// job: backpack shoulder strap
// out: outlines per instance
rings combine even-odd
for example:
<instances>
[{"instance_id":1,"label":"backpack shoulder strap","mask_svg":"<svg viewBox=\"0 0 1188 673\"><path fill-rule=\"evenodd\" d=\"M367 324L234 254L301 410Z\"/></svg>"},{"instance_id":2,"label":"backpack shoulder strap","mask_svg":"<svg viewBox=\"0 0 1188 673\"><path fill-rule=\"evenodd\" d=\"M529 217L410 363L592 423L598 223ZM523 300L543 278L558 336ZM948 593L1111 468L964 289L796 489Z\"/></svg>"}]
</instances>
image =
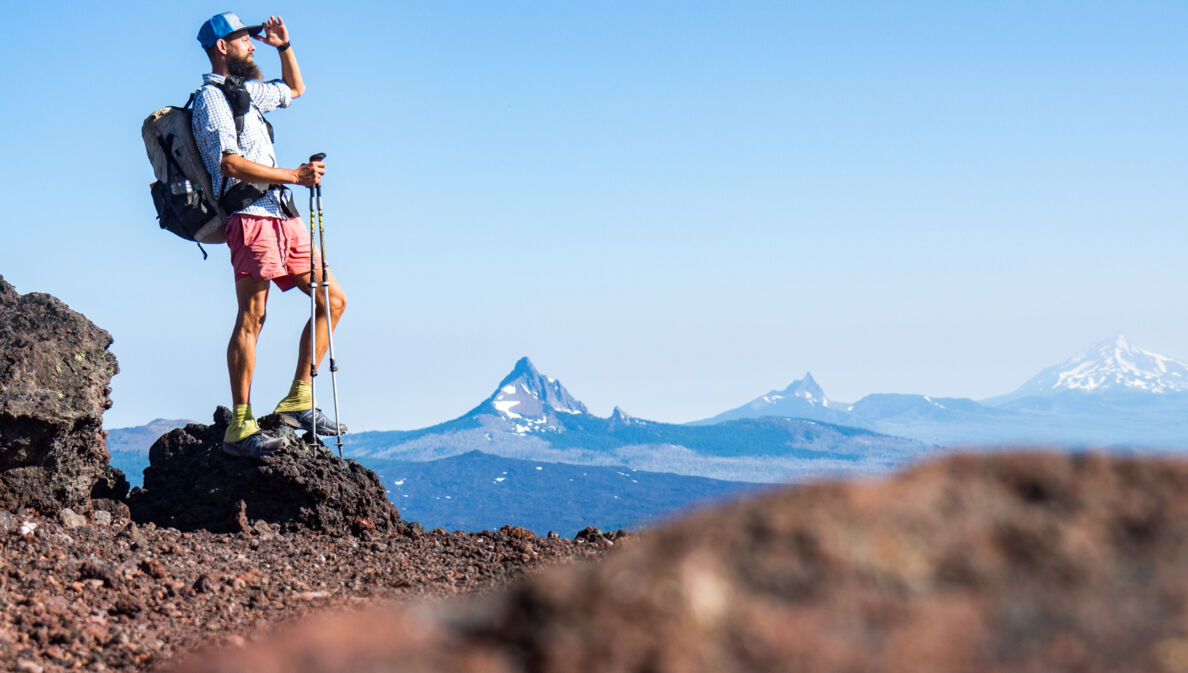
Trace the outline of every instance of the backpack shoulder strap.
<instances>
[{"instance_id":1,"label":"backpack shoulder strap","mask_svg":"<svg viewBox=\"0 0 1188 673\"><path fill-rule=\"evenodd\" d=\"M237 134L242 133L244 125L244 117L250 108L251 101L249 93L240 80L228 77L222 83L213 84L222 91L232 112L236 128Z\"/></svg>"},{"instance_id":2,"label":"backpack shoulder strap","mask_svg":"<svg viewBox=\"0 0 1188 673\"><path fill-rule=\"evenodd\" d=\"M198 94L204 88L209 87L213 87L221 91L227 101L232 114L235 125L237 137L243 131L244 123L244 116L247 112L246 105L244 110L240 111L236 110L237 106L236 101L237 91L241 91L243 96L248 96L246 90L241 87L236 87L225 79L223 83L213 82L206 82L197 90L192 94L184 107L188 108L192 106L193 102ZM250 102L250 97L245 99Z\"/></svg>"}]
</instances>

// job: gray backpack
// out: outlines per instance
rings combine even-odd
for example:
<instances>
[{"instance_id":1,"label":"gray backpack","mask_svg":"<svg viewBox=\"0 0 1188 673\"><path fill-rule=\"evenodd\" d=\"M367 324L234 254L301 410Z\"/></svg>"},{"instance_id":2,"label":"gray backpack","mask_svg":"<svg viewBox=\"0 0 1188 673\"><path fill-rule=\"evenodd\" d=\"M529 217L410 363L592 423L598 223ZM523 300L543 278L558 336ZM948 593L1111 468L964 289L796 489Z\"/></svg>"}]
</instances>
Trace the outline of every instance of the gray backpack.
<instances>
[{"instance_id":1,"label":"gray backpack","mask_svg":"<svg viewBox=\"0 0 1188 673\"><path fill-rule=\"evenodd\" d=\"M279 185L260 184L241 181L221 195L214 195L210 176L203 163L192 132L192 105L197 92L181 107L171 106L154 111L142 124L142 136L157 180L150 187L161 227L185 239L203 243L225 243L224 229L229 215L249 205L264 195L271 188L283 188ZM232 113L237 133L241 133L244 127L244 116L251 107L250 96L241 78L229 76L221 83L204 85L217 87L225 96ZM297 215L289 197L282 204L290 215ZM271 140L273 134L272 125L264 119Z\"/></svg>"},{"instance_id":2,"label":"gray backpack","mask_svg":"<svg viewBox=\"0 0 1188 673\"><path fill-rule=\"evenodd\" d=\"M228 215L219 205L213 194L210 176L203 163L194 139L191 124L193 95L183 107L169 106L153 112L142 124L142 136L157 181L151 185L152 198L157 211L160 227L188 240L204 243L225 243L224 229Z\"/></svg>"}]
</instances>

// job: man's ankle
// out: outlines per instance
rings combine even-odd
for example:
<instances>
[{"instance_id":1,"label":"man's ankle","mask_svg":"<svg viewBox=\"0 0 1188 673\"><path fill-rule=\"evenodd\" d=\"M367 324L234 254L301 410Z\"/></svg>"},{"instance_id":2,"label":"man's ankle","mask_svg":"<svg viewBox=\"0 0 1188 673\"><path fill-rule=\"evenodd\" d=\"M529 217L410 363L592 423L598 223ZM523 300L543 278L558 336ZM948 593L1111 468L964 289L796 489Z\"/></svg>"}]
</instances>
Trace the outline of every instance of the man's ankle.
<instances>
[{"instance_id":1,"label":"man's ankle","mask_svg":"<svg viewBox=\"0 0 1188 673\"><path fill-rule=\"evenodd\" d=\"M280 401L274 410L274 413L293 411L301 411L311 408L312 404L312 382L296 379L292 383L287 396Z\"/></svg>"},{"instance_id":2,"label":"man's ankle","mask_svg":"<svg viewBox=\"0 0 1188 673\"><path fill-rule=\"evenodd\" d=\"M253 416L250 404L238 404L233 406L232 419L224 435L224 442L234 443L259 432L260 428Z\"/></svg>"}]
</instances>

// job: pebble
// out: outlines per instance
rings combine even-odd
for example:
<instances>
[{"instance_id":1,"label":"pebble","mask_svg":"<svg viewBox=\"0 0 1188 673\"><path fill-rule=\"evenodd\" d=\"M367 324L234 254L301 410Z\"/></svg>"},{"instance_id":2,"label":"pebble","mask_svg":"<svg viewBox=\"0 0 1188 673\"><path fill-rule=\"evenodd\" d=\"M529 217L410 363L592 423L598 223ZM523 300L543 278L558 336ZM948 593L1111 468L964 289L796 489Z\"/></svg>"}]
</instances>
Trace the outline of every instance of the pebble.
<instances>
[{"instance_id":1,"label":"pebble","mask_svg":"<svg viewBox=\"0 0 1188 673\"><path fill-rule=\"evenodd\" d=\"M6 535L10 533L19 526L19 522L16 516L9 511L0 509L0 532Z\"/></svg>"},{"instance_id":2,"label":"pebble","mask_svg":"<svg viewBox=\"0 0 1188 673\"><path fill-rule=\"evenodd\" d=\"M156 579L160 579L166 577L166 571L162 563L155 559L145 559L139 563L139 569L147 575Z\"/></svg>"},{"instance_id":3,"label":"pebble","mask_svg":"<svg viewBox=\"0 0 1188 673\"><path fill-rule=\"evenodd\" d=\"M86 525L87 521L85 517L76 513L71 508L63 508L58 515L58 519L62 526L69 529L81 527Z\"/></svg>"}]
</instances>

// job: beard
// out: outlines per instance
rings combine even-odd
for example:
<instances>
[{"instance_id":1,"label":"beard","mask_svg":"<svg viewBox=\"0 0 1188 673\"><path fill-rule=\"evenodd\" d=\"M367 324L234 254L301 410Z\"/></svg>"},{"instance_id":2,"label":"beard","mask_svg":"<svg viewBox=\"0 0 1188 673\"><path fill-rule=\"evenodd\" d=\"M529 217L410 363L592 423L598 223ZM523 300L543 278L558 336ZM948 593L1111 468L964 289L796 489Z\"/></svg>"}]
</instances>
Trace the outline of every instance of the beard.
<instances>
[{"instance_id":1,"label":"beard","mask_svg":"<svg viewBox=\"0 0 1188 673\"><path fill-rule=\"evenodd\" d=\"M262 80L262 76L261 72L255 63L250 58L228 58L227 65L228 74L234 76L242 78L244 80Z\"/></svg>"}]
</instances>

